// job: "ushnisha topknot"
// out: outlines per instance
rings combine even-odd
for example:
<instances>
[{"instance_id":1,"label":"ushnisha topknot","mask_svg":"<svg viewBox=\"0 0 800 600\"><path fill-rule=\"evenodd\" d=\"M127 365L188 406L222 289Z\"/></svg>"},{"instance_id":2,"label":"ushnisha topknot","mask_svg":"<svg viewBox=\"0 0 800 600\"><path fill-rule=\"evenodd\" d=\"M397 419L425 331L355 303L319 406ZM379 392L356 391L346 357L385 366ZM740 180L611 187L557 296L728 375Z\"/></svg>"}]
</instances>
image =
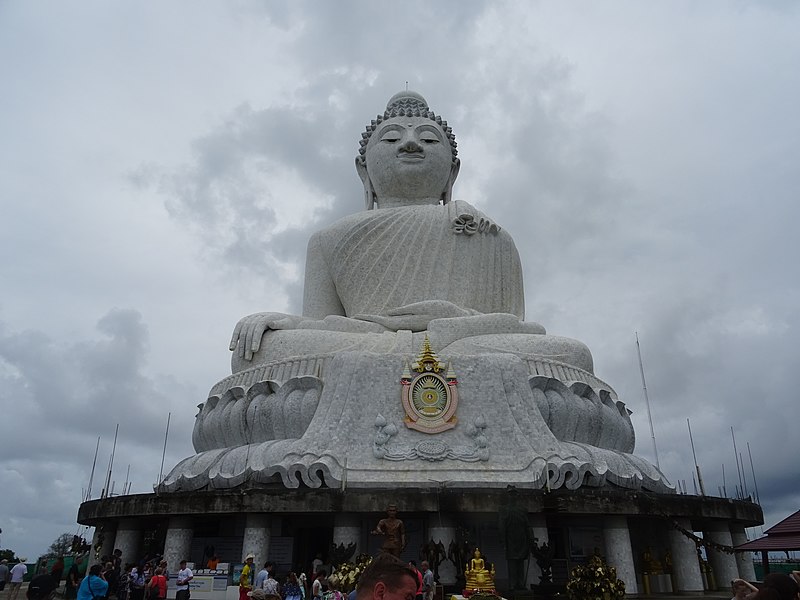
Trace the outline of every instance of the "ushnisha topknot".
<instances>
[{"instance_id":1,"label":"ushnisha topknot","mask_svg":"<svg viewBox=\"0 0 800 600\"><path fill-rule=\"evenodd\" d=\"M450 143L453 162L457 157L457 144L452 130L442 118L431 111L424 97L417 92L406 90L395 94L389 101L383 115L379 115L366 126L366 130L361 135L359 157L363 162L369 139L380 123L391 118L402 116L421 117L430 119L442 127Z\"/></svg>"}]
</instances>

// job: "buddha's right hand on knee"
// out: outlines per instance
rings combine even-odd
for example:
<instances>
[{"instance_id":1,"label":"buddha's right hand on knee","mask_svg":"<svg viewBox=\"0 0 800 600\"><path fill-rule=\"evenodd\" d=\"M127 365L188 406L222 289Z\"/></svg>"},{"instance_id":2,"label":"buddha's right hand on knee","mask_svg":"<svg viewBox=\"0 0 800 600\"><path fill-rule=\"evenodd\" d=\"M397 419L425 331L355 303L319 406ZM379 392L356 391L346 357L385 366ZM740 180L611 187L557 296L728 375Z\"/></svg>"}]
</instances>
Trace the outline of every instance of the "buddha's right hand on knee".
<instances>
[{"instance_id":1,"label":"buddha's right hand on knee","mask_svg":"<svg viewBox=\"0 0 800 600\"><path fill-rule=\"evenodd\" d=\"M273 312L266 312L249 315L239 320L234 329L229 347L230 351L236 351L239 357L245 360L252 360L254 354L260 349L262 336L266 330L292 329L304 319L302 317Z\"/></svg>"}]
</instances>

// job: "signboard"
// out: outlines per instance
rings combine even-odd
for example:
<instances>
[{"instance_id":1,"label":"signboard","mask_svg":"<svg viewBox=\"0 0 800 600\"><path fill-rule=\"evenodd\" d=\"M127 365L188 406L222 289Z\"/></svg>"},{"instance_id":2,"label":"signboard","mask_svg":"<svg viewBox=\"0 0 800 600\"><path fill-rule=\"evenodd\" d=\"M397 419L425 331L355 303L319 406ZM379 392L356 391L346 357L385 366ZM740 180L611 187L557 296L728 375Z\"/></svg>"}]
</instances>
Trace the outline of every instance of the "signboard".
<instances>
[{"instance_id":1,"label":"signboard","mask_svg":"<svg viewBox=\"0 0 800 600\"><path fill-rule=\"evenodd\" d=\"M243 568L245 563L231 563L232 585L238 586Z\"/></svg>"},{"instance_id":2,"label":"signboard","mask_svg":"<svg viewBox=\"0 0 800 600\"><path fill-rule=\"evenodd\" d=\"M293 551L294 537L271 537L269 543L269 559L277 565L285 567L291 567L293 560Z\"/></svg>"}]
</instances>

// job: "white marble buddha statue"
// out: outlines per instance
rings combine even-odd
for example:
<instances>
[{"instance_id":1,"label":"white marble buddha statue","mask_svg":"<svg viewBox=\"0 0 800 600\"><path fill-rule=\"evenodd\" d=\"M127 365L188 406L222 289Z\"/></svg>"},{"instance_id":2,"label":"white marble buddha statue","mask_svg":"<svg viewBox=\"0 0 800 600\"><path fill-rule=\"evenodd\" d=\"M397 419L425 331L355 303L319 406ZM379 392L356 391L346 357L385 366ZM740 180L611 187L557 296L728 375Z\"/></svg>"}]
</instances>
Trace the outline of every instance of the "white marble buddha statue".
<instances>
[{"instance_id":1,"label":"white marble buddha statue","mask_svg":"<svg viewBox=\"0 0 800 600\"><path fill-rule=\"evenodd\" d=\"M274 482L278 477L286 487L336 485L346 479L349 486L393 485L399 479L422 486L438 478L458 485L551 487L607 484L664 491L670 488L657 468L631 454L636 442L628 411L610 386L594 376L591 352L577 340L547 334L541 324L524 321L523 281L519 255L510 233L471 205L451 197L460 166L454 135L446 122L432 112L421 95L406 90L391 98L384 113L370 123L363 134L355 168L364 185L365 208L312 235L308 246L302 316L261 312L239 320L230 342L232 374L215 385L197 415L192 439L197 453L176 466L161 486L164 491L235 487L246 482ZM457 386L460 401L437 427L411 427L399 390L410 363L423 346L442 358L438 394Z\"/></svg>"},{"instance_id":2,"label":"white marble buddha statue","mask_svg":"<svg viewBox=\"0 0 800 600\"><path fill-rule=\"evenodd\" d=\"M308 356L360 347L377 351L397 351L393 337L384 334L400 331L430 332L431 343L440 351L451 351L480 354L489 350L548 356L592 373L592 359L589 350L580 342L546 334L542 325L525 321L522 273L518 252L511 236L483 213L463 201L452 201L452 189L460 168L454 135L448 124L429 110L423 96L406 90L389 100L386 111L366 128L355 167L364 185L366 210L344 218L312 236L308 246L302 317L275 313L258 313L244 318L236 325L231 342L233 373L292 356Z\"/></svg>"}]
</instances>

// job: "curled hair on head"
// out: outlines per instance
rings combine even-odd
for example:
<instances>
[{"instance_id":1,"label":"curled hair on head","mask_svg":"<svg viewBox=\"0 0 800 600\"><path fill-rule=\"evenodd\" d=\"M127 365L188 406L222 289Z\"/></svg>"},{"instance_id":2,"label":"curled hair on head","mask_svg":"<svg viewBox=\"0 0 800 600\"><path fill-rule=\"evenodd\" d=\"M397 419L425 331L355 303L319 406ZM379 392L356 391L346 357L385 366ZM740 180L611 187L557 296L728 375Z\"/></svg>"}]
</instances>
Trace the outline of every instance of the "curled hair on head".
<instances>
[{"instance_id":1,"label":"curled hair on head","mask_svg":"<svg viewBox=\"0 0 800 600\"><path fill-rule=\"evenodd\" d=\"M441 117L430 111L425 99L413 92L401 93L391 98L383 115L379 115L367 125L365 130L361 135L358 159L363 162L366 152L366 147L373 133L382 122L395 117L402 116L427 118L441 126L450 145L453 163L457 158L457 144L452 129Z\"/></svg>"},{"instance_id":2,"label":"curled hair on head","mask_svg":"<svg viewBox=\"0 0 800 600\"><path fill-rule=\"evenodd\" d=\"M95 564L90 567L89 571L89 575L99 576L102 570L102 566L99 564Z\"/></svg>"}]
</instances>

